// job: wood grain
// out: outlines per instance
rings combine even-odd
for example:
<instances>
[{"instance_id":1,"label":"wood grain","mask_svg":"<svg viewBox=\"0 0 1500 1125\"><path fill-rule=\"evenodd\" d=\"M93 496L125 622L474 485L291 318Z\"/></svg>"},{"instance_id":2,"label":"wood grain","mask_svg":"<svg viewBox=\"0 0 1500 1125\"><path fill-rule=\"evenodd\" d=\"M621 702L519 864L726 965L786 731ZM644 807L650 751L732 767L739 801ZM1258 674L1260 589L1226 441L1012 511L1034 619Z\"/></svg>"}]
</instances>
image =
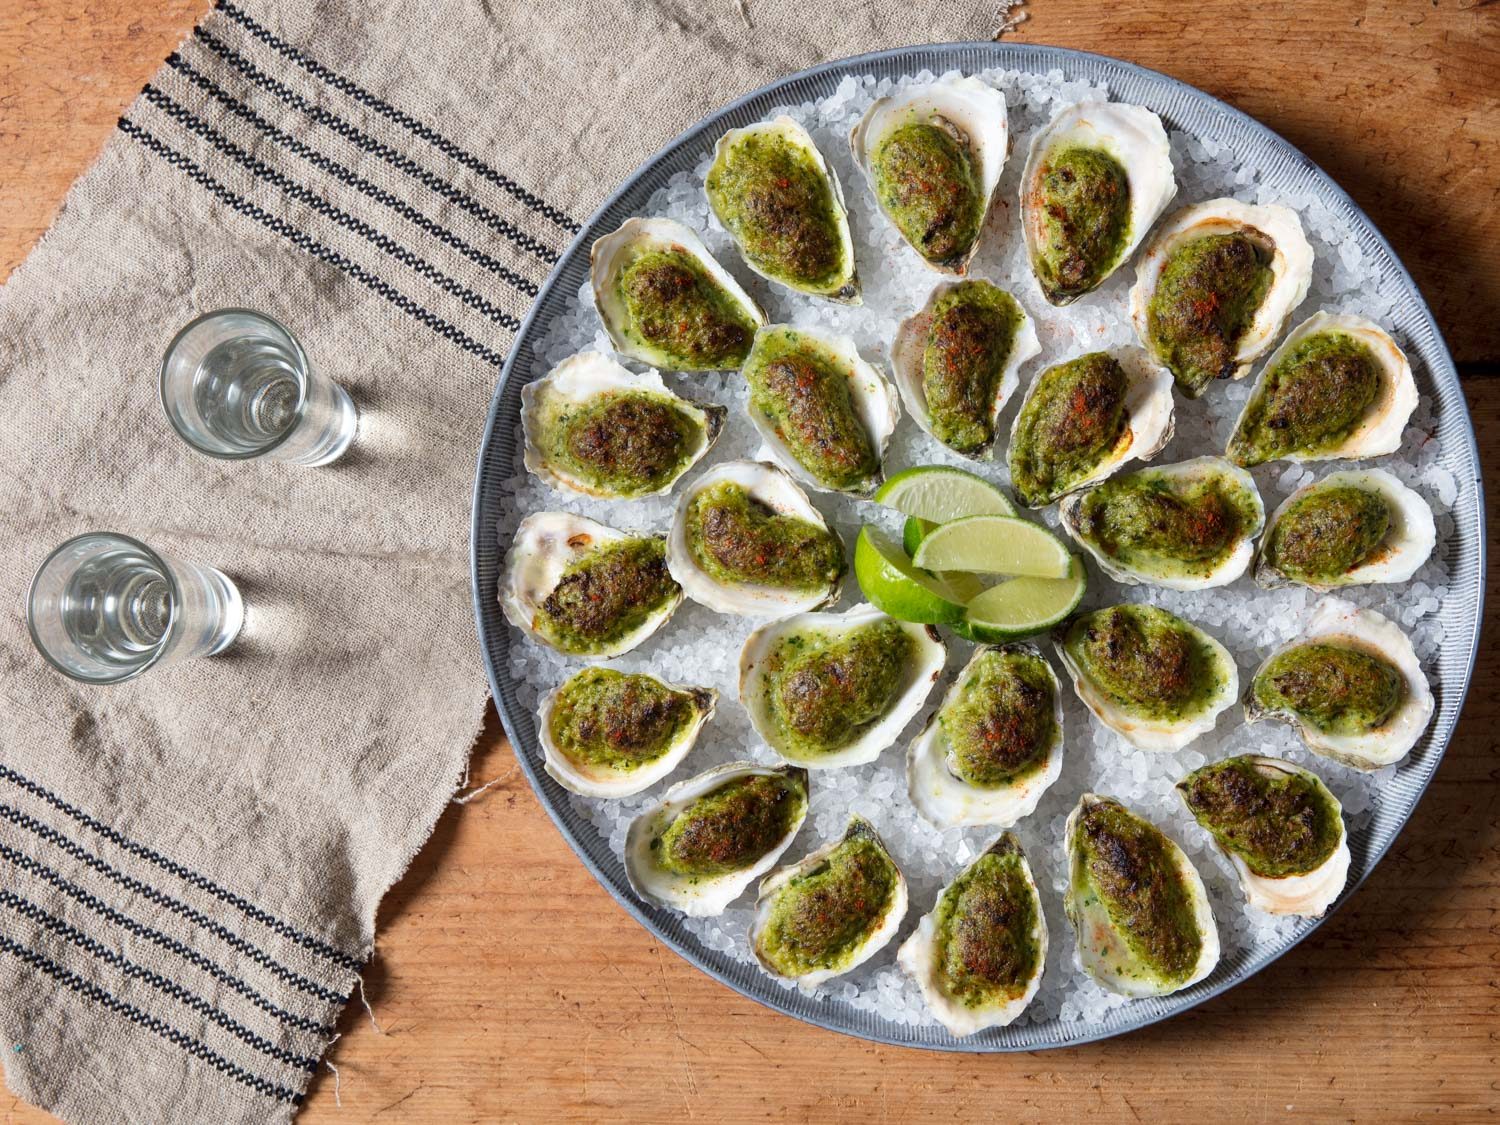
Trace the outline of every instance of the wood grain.
<instances>
[{"instance_id":1,"label":"wood grain","mask_svg":"<svg viewBox=\"0 0 1500 1125\"><path fill-rule=\"evenodd\" d=\"M474 778L499 781L474 804L453 807L381 912L380 949L367 981L381 1031L351 1009L331 1058L340 1073L321 1072L304 1120L746 1119L779 1117L870 1122L933 1116L1024 1121L1064 1118L1261 1120L1293 1114L1335 1119L1493 1116L1500 1105L1500 764L1500 628L1489 627L1459 734L1411 823L1361 893L1308 942L1248 983L1170 1022L1104 1045L1010 1057L952 1057L878 1047L809 1028L770 1013L697 973L638 927L583 870L539 808L492 719L474 759ZM1299 3L1035 0L1016 38L1111 53L1171 73L1255 115L1314 157L1371 214L1416 276L1462 365L1487 464L1487 494L1500 497L1500 3L1442 0L1413 3ZM205 6L197 0L98 0L85 8L62 0L11 0L0 15L0 274L22 260L127 103ZM0 1093L0 1113L23 1123L46 1118Z\"/></svg>"}]
</instances>

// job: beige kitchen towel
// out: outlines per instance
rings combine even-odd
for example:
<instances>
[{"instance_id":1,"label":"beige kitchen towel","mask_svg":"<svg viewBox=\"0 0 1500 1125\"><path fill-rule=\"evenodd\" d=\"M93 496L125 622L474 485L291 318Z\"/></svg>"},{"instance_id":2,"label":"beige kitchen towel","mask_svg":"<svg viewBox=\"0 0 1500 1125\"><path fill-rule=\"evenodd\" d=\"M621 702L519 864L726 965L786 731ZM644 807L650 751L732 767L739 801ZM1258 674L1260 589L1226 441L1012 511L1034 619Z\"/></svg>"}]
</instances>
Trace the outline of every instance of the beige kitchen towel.
<instances>
[{"instance_id":1,"label":"beige kitchen towel","mask_svg":"<svg viewBox=\"0 0 1500 1125\"><path fill-rule=\"evenodd\" d=\"M0 1057L11 1089L72 1121L276 1121L292 1116L375 943L375 911L456 791L487 695L471 617L466 561L469 499L477 445L498 371L537 288L591 211L636 164L706 112L770 79L831 57L913 42L989 38L998 21L995 0L525 0L236 0L210 13L129 108L95 167L74 187L54 228L0 293L0 580L8 609L0 617ZM87 529L116 529L227 571L248 603L246 630L231 651L110 688L79 687L47 668L28 643L21 606L30 575L51 545ZM352 392L362 416L353 452L329 469L212 461L192 452L170 432L156 398L156 365L171 334L197 313L232 304L264 309L293 328L313 361Z\"/></svg>"}]
</instances>

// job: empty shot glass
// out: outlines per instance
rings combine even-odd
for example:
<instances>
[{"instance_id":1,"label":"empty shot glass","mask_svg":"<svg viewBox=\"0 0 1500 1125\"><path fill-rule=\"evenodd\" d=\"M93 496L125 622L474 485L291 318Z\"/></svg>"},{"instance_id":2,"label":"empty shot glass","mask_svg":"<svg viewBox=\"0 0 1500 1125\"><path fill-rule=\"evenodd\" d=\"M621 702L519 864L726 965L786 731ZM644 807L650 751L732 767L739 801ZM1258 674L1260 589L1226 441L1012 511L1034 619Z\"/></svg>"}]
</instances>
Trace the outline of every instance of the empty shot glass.
<instances>
[{"instance_id":1,"label":"empty shot glass","mask_svg":"<svg viewBox=\"0 0 1500 1125\"><path fill-rule=\"evenodd\" d=\"M171 425L184 440L201 452L220 459L269 458L306 466L328 465L348 448L357 427L357 412L347 391L312 367L298 341L287 328L265 315L248 309L230 308L207 313L188 324L172 339L163 358L160 377L160 398Z\"/></svg>"},{"instance_id":2,"label":"empty shot glass","mask_svg":"<svg viewBox=\"0 0 1500 1125\"><path fill-rule=\"evenodd\" d=\"M216 569L157 552L135 538L111 532L93 532L72 538L53 550L31 581L27 609L28 626L35 646L52 665L75 680L106 685L133 679L153 667L220 652L233 641L243 623L243 603L235 585Z\"/></svg>"}]
</instances>

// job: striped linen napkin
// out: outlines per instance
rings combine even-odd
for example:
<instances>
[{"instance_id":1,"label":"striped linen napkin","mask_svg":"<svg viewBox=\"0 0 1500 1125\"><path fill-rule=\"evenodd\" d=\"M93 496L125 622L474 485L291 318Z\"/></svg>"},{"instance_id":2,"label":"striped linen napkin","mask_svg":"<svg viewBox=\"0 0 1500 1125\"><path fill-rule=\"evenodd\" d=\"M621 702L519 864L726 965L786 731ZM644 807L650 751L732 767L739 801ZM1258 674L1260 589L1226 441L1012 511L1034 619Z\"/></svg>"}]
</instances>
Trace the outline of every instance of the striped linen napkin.
<instances>
[{"instance_id":1,"label":"striped linen napkin","mask_svg":"<svg viewBox=\"0 0 1500 1125\"><path fill-rule=\"evenodd\" d=\"M239 0L218 5L129 107L96 165L75 185L54 228L1 292L0 573L12 610L0 617L0 1056L10 1088L72 1121L279 1121L292 1117L373 948L375 911L454 793L482 719L486 692L469 607L466 527L475 453L496 375L538 287L593 208L647 155L712 108L767 80L826 58L911 42L988 37L997 21L995 0L692 0L512 2ZM116 529L223 569L241 585L250 614L231 651L111 688L83 688L46 669L30 646L18 608L32 572L51 545L85 529ZM155 395L156 364L173 331L200 312L229 304L264 309L293 328L315 362L351 391L361 410L361 433L347 458L321 470L213 461L193 453L170 432Z\"/></svg>"}]
</instances>

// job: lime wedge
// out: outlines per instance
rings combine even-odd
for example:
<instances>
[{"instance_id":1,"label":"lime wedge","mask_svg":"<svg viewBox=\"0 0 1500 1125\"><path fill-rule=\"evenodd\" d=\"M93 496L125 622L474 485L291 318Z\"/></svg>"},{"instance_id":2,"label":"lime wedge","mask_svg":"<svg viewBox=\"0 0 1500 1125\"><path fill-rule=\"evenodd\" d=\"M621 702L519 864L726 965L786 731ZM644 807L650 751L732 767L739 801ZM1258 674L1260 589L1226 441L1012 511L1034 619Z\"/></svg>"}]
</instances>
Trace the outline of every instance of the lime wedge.
<instances>
[{"instance_id":1,"label":"lime wedge","mask_svg":"<svg viewBox=\"0 0 1500 1125\"><path fill-rule=\"evenodd\" d=\"M902 545L909 556L915 554L923 538L938 525L931 521L915 516L907 518L903 526Z\"/></svg>"},{"instance_id":2,"label":"lime wedge","mask_svg":"<svg viewBox=\"0 0 1500 1125\"><path fill-rule=\"evenodd\" d=\"M1059 579L1016 577L992 586L967 604L963 621L954 626L956 632L970 640L989 643L1000 643L1041 632L1064 620L1079 604L1086 589L1086 575L1081 561L1073 556L1068 576Z\"/></svg>"},{"instance_id":3,"label":"lime wedge","mask_svg":"<svg viewBox=\"0 0 1500 1125\"><path fill-rule=\"evenodd\" d=\"M879 609L893 617L910 622L948 624L962 619L965 605L941 581L915 568L898 543L880 529L866 526L859 533L854 554L854 569L857 580L867 600Z\"/></svg>"},{"instance_id":4,"label":"lime wedge","mask_svg":"<svg viewBox=\"0 0 1500 1125\"><path fill-rule=\"evenodd\" d=\"M1052 579L1059 579L1068 576L1071 556L1062 541L1045 527L1024 519L1009 516L983 515L963 518L944 523L925 535L911 561L919 567L935 571L955 570Z\"/></svg>"},{"instance_id":5,"label":"lime wedge","mask_svg":"<svg viewBox=\"0 0 1500 1125\"><path fill-rule=\"evenodd\" d=\"M984 590L984 583L976 575L960 571L936 572L924 571L938 579L952 594L957 601L966 603ZM908 517L903 527L903 546L908 555L914 555L922 540L938 524L916 517Z\"/></svg>"},{"instance_id":6,"label":"lime wedge","mask_svg":"<svg viewBox=\"0 0 1500 1125\"><path fill-rule=\"evenodd\" d=\"M903 471L891 477L874 495L875 502L936 524L973 515L1014 515L1015 508L998 486L970 472L945 466L918 466Z\"/></svg>"}]
</instances>

